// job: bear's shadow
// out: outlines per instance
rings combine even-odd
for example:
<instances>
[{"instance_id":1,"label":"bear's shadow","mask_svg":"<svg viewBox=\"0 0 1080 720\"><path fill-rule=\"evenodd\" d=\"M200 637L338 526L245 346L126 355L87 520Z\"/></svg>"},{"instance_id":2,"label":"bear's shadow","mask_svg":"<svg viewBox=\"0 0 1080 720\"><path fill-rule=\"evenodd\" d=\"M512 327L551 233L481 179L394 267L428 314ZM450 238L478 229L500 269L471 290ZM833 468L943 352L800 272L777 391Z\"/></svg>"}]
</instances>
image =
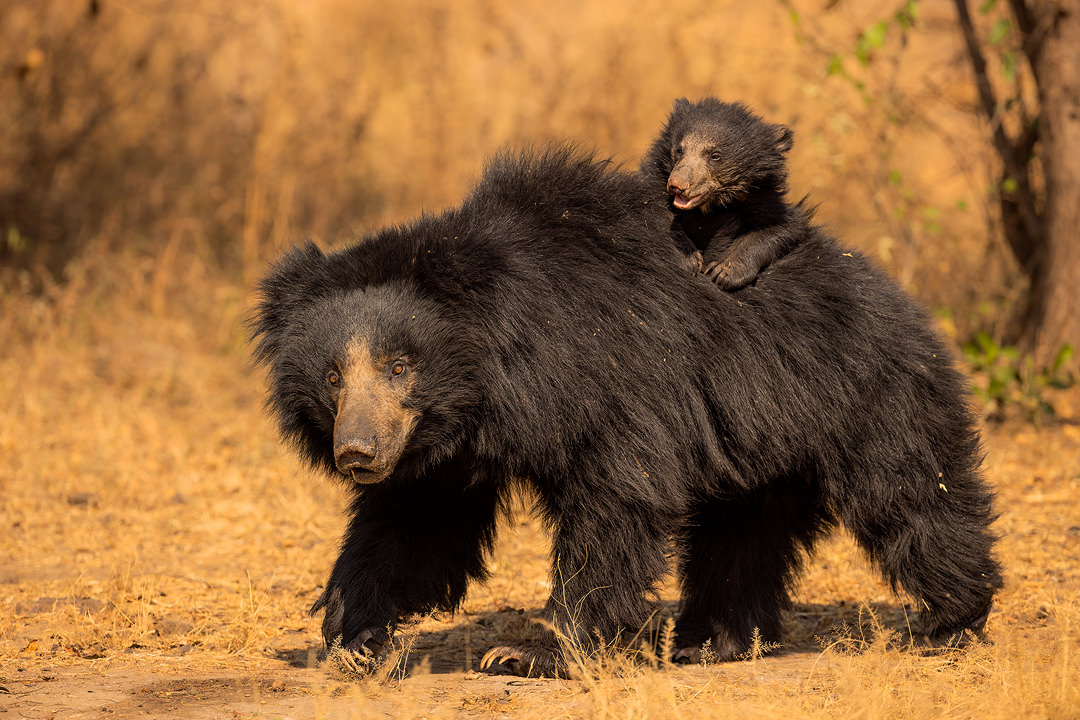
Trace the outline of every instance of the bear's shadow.
<instances>
[{"instance_id":1,"label":"bear's shadow","mask_svg":"<svg viewBox=\"0 0 1080 720\"><path fill-rule=\"evenodd\" d=\"M442 629L420 630L421 623L403 623L395 635L393 652L403 657L407 675L414 673L420 665L433 674L446 674L477 670L484 653L493 646L524 641L533 635L537 626L533 620L540 612L539 608L531 610L505 608L501 610L468 614L463 621ZM777 647L767 648L767 657L819 653L826 647L841 644L846 650L855 651L883 635L890 636L890 642L899 647L907 647L915 641L916 613L908 606L896 604L850 604L842 601L834 604L796 603L786 615L783 640ZM274 657L293 668L309 668L321 665L326 659L327 651L320 645L278 649ZM662 605L658 614L660 620L641 633L636 644L651 644L655 647L662 634L663 619L672 617L677 608L677 602L667 602Z\"/></svg>"}]
</instances>

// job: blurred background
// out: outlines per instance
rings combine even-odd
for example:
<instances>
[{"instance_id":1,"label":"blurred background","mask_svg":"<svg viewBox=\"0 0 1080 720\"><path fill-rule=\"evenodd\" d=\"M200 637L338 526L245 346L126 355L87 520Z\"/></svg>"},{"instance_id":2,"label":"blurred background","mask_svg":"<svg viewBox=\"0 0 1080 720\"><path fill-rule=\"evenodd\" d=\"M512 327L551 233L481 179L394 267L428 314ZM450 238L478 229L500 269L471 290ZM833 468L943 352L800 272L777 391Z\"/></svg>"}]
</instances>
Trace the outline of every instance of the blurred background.
<instances>
[{"instance_id":1,"label":"blurred background","mask_svg":"<svg viewBox=\"0 0 1080 720\"><path fill-rule=\"evenodd\" d=\"M790 159L792 198L808 195L833 234L872 256L940 318L978 373L991 413L1010 403L1041 409L1045 390L1064 383L1080 328L1074 303L1080 280L1080 147L1077 143L1078 0L916 0L806 0L643 2L364 0L189 0L5 0L0 6L0 271L10 340L39 335L45 321L110 299L158 326L177 321L221 352L242 351L241 315L247 293L269 259L293 241L309 237L331 248L376 227L459 202L491 154L504 145L568 137L634 169L677 96L746 101L768 120L792 126L796 140Z\"/></svg>"}]
</instances>

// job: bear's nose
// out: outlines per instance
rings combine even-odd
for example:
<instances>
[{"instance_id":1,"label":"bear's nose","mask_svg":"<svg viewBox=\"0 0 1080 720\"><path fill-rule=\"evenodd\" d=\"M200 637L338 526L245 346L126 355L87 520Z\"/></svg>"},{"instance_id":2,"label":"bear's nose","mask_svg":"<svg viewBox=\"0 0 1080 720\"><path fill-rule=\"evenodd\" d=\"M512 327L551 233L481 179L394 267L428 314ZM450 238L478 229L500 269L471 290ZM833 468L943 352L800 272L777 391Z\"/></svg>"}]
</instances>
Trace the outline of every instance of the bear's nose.
<instances>
[{"instance_id":1,"label":"bear's nose","mask_svg":"<svg viewBox=\"0 0 1080 720\"><path fill-rule=\"evenodd\" d=\"M335 462L339 470L344 473L359 469L370 469L375 460L377 452L377 446L374 438L367 439L352 439L335 445Z\"/></svg>"}]
</instances>

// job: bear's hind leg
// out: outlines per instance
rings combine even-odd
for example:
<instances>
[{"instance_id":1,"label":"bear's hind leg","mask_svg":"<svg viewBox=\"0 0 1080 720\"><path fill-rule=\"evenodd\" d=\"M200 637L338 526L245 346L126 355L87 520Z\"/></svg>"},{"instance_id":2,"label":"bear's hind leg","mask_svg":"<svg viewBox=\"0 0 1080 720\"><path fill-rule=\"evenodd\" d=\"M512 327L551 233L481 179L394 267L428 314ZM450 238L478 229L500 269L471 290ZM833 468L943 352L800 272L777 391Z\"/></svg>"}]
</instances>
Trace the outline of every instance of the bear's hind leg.
<instances>
[{"instance_id":1,"label":"bear's hind leg","mask_svg":"<svg viewBox=\"0 0 1080 720\"><path fill-rule=\"evenodd\" d=\"M993 519L992 496L976 470L961 469L936 471L929 464L908 458L902 465L905 470L892 473L894 485L870 489L868 482L852 487L835 503L845 525L894 587L901 586L917 600L922 617L922 632L930 646L948 645L963 641L967 632L980 634L990 610L994 594L1002 584L999 565L992 556L994 537L988 528Z\"/></svg>"},{"instance_id":2,"label":"bear's hind leg","mask_svg":"<svg viewBox=\"0 0 1080 720\"><path fill-rule=\"evenodd\" d=\"M788 591L802 563L804 551L810 551L815 540L830 523L820 498L806 484L793 482L770 485L737 497L710 500L697 507L684 531L680 568L682 603L676 626L676 662L698 662L704 642L708 641L717 660L732 660L750 649L755 627L763 643L780 641L783 613L790 605Z\"/></svg>"},{"instance_id":3,"label":"bear's hind leg","mask_svg":"<svg viewBox=\"0 0 1080 720\"><path fill-rule=\"evenodd\" d=\"M540 493L542 511L554 527L552 589L541 619L552 624L557 634L544 628L526 642L495 647L485 655L482 667L522 675L566 675L575 660L587 658L603 648L618 648L635 639L650 619L656 588L669 566L667 554L678 508L642 501L641 497L591 489L584 484L562 486L560 493Z\"/></svg>"}]
</instances>

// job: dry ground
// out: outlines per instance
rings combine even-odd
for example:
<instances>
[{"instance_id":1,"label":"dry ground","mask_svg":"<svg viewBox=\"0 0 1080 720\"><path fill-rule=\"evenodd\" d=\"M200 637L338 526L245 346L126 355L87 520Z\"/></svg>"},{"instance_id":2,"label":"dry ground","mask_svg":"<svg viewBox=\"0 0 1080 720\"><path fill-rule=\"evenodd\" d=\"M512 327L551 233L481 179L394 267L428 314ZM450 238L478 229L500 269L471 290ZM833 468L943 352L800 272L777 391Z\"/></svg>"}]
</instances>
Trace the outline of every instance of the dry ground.
<instances>
[{"instance_id":1,"label":"dry ground","mask_svg":"<svg viewBox=\"0 0 1080 720\"><path fill-rule=\"evenodd\" d=\"M11 287L0 296L0 592L0 715L7 717L395 717L722 717L1080 717L1080 437L1075 400L1064 408L1069 421L1037 429L1024 425L987 428L988 474L999 496L1001 545L1008 584L987 624L990 644L953 655L924 657L885 641L906 626L905 600L893 597L842 534L821 548L799 588L783 648L763 658L707 667L601 668L581 681L507 679L475 673L480 655L498 638L520 632L547 594L547 535L524 511L502 528L490 583L472 588L462 612L418 621L404 631L408 654L398 671L360 682L345 681L322 667L318 621L306 615L331 564L342 525L342 494L330 483L305 471L279 445L261 406L263 378L248 365L241 324L246 302L243 288L218 278L195 253L176 255L170 267L132 254L76 262L66 283L36 297Z\"/></svg>"}]
</instances>

